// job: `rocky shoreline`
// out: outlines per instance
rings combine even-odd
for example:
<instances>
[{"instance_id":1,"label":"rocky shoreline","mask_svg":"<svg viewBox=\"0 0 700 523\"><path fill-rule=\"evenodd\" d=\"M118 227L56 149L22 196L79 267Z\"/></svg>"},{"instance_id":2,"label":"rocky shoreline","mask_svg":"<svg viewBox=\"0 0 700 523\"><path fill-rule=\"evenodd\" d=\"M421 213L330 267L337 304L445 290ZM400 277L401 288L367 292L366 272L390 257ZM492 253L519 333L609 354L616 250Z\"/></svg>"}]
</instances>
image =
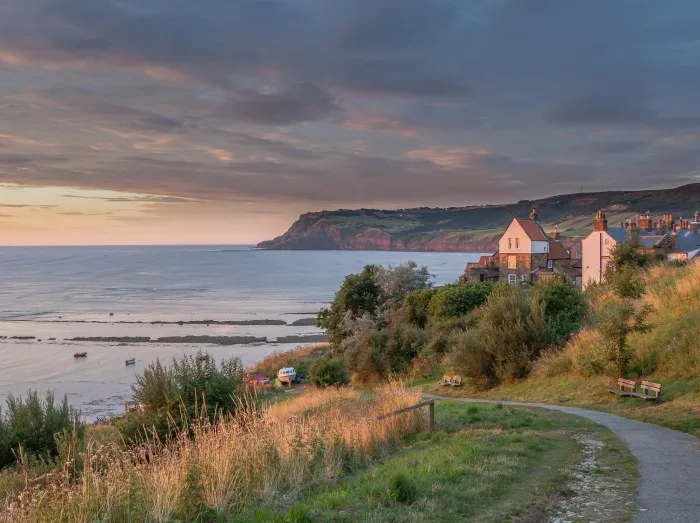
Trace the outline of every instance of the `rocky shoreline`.
<instances>
[{"instance_id":1,"label":"rocky shoreline","mask_svg":"<svg viewBox=\"0 0 700 523\"><path fill-rule=\"evenodd\" d=\"M65 339L64 341L77 342L110 343L128 344L149 343L174 344L202 344L225 345L244 345L256 343L317 343L326 341L326 336L323 334L310 334L308 335L302 335L282 336L275 339L270 339L266 337L244 336L218 336L200 335L170 336L154 338L144 336L104 337L77 337Z\"/></svg>"},{"instance_id":2,"label":"rocky shoreline","mask_svg":"<svg viewBox=\"0 0 700 523\"><path fill-rule=\"evenodd\" d=\"M302 318L290 323L284 320L265 319L245 320L199 320L177 321L126 321L122 320L118 321L94 320L65 320L61 319L55 320L28 320L24 319L14 320L0 320L5 321L35 323L66 323L89 324L130 324L153 325L204 325L208 326L212 325L233 326L316 326L317 322L316 316L308 318Z\"/></svg>"}]
</instances>

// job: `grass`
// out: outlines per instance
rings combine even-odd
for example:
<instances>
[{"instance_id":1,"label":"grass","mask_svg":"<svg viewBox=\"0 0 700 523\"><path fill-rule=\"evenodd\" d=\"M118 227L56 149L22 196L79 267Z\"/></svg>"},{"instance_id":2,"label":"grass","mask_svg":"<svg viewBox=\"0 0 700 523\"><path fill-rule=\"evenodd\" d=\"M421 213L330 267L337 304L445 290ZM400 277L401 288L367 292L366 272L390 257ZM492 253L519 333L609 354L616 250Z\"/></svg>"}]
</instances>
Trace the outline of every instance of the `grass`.
<instances>
[{"instance_id":1,"label":"grass","mask_svg":"<svg viewBox=\"0 0 700 523\"><path fill-rule=\"evenodd\" d=\"M616 384L617 376L607 377L593 375L591 363L600 358L603 339L594 322L577 333L562 350L546 354L537 361L529 378L516 383L504 384L487 391L480 391L469 387L467 382L463 388L442 387L433 382L424 386L426 390L440 395L562 404L584 407L611 412L626 417L656 424L700 436L700 345L697 341L700 337L700 263L692 263L682 267L663 265L654 267L645 274L646 291L637 304L652 306L654 311L649 319L650 329L646 332L632 334L628 341L632 358L625 378L656 382L662 384L662 401L656 402L635 398L621 398L606 391ZM592 309L596 311L608 300L614 299L610 289L600 288L590 296Z\"/></svg>"},{"instance_id":2,"label":"grass","mask_svg":"<svg viewBox=\"0 0 700 523\"><path fill-rule=\"evenodd\" d=\"M114 443L103 445L92 444L79 456L86 466L76 474L69 460L60 468L34 478L19 496L0 507L4 521L18 522L67 521L215 521L233 517L252 503L292 503L304 492L367 466L386 456L401 443L402 438L421 429L425 424L424 416L417 414L378 421L376 416L419 402L419 393L397 384L390 384L370 392L345 389L307 390L304 394L277 405L269 405L259 410L253 405L243 405L235 417L228 416L211 425L204 417L174 440L162 445L154 441L126 450Z\"/></svg>"},{"instance_id":3,"label":"grass","mask_svg":"<svg viewBox=\"0 0 700 523\"><path fill-rule=\"evenodd\" d=\"M569 470L583 458L576 435L586 434L602 442L603 446L591 475L598 481L617 482L610 498L603 501L602 506L609 521L625 521L632 511L631 501L637 484L636 463L621 443L607 430L586 420L557 412L492 405L442 402L436 406L436 418L440 429L431 434L414 435L407 439L406 447L377 465L309 493L291 506L278 508L260 505L249 509L239 516L239 521L306 521L321 522L366 521L370 522L455 521L539 521L554 511L571 496ZM579 509L579 521L594 519L601 516L584 507Z\"/></svg>"},{"instance_id":4,"label":"grass","mask_svg":"<svg viewBox=\"0 0 700 523\"><path fill-rule=\"evenodd\" d=\"M426 392L454 398L469 397L495 400L549 403L583 407L612 413L632 419L656 424L695 435L700 434L700 377L671 380L657 377L662 382L663 400L659 402L646 401L636 398L622 398L607 391L608 387L612 387L615 381L604 377L584 377L565 375L550 377L536 377L512 384L504 384L486 391L481 391L470 387L467 381L461 388L448 387L432 383L423 388Z\"/></svg>"}]
</instances>

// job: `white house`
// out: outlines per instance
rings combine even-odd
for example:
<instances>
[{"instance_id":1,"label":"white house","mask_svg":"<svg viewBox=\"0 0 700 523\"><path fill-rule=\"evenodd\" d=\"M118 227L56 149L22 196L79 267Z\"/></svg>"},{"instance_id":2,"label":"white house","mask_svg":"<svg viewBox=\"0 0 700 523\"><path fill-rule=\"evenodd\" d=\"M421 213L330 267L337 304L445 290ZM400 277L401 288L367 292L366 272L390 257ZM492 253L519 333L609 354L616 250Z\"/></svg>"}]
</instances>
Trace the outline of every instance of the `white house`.
<instances>
[{"instance_id":1,"label":"white house","mask_svg":"<svg viewBox=\"0 0 700 523\"><path fill-rule=\"evenodd\" d=\"M605 273L610 260L611 251L618 242L624 242L627 237L627 231L623 228L608 228L608 224L606 216L601 210L596 215L594 223L594 231L585 238L582 242L582 285L584 289L592 283L599 283L604 279Z\"/></svg>"}]
</instances>

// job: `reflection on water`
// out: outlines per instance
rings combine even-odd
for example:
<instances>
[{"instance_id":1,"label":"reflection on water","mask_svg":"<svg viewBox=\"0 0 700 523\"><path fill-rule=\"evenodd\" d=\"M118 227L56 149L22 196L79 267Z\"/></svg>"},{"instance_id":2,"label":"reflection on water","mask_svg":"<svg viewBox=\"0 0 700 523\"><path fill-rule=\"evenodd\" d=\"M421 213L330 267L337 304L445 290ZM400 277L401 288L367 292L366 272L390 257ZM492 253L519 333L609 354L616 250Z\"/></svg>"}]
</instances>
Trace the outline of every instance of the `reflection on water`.
<instances>
[{"instance_id":1,"label":"reflection on water","mask_svg":"<svg viewBox=\"0 0 700 523\"><path fill-rule=\"evenodd\" d=\"M0 292L0 336L35 336L31 341L0 339L0 402L11 392L22 395L27 389L55 390L58 395L68 394L70 403L79 407L88 419L121 412L137 373L157 358L164 360L205 349L216 358L239 356L247 367L274 351L293 348L296 344L275 344L277 336L318 334L316 327L281 325L177 325L177 321L212 320L282 320L288 323L310 317L331 300L346 274L359 271L366 263L397 264L412 260L429 268L437 285L457 280L467 262L477 259L479 254L457 253L414 253L347 251L261 251L243 247L207 247L98 247L0 248L0 274L4 279ZM268 343L227 346L192 344L128 344L65 341L73 337L180 336L189 335L267 337ZM71 356L77 351L88 351L88 358L77 360ZM125 367L124 360L135 357L137 365ZM154 321L174 322L170 324L150 324Z\"/></svg>"}]
</instances>

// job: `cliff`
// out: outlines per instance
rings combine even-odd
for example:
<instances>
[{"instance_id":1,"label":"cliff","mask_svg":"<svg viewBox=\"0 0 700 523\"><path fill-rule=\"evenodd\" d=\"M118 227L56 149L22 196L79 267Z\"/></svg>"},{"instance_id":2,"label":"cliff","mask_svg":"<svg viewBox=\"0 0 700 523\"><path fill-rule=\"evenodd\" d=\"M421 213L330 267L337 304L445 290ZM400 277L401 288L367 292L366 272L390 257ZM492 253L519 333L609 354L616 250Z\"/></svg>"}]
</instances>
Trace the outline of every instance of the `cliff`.
<instances>
[{"instance_id":1,"label":"cliff","mask_svg":"<svg viewBox=\"0 0 700 523\"><path fill-rule=\"evenodd\" d=\"M532 207L536 207L545 230L551 230L556 224L563 236L574 239L583 237L591 230L594 213L600 209L605 210L611 225L642 212L671 213L677 217L692 218L693 213L700 208L700 184L692 184L673 189L636 191L618 191L561 195L532 201L524 200L517 203L500 205L444 208L419 208L392 210L363 209L313 212L304 214L280 237L259 243L258 248L296 250L394 250L398 251L481 252L493 251L502 232L513 217L526 217Z\"/></svg>"}]
</instances>

